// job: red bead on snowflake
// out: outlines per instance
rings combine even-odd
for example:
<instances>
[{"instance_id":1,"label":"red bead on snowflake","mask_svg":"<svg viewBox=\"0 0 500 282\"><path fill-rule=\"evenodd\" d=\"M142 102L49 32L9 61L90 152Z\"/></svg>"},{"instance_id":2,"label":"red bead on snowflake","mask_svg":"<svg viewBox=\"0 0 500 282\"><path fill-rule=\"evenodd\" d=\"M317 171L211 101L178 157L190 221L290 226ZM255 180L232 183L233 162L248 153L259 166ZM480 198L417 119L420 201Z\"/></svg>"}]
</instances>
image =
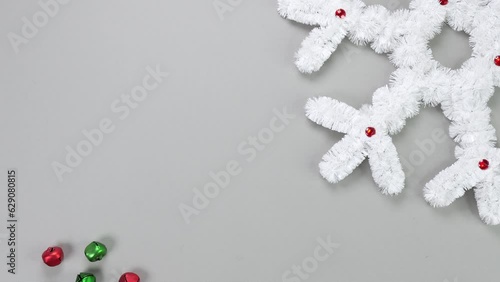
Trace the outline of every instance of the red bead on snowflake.
<instances>
[{"instance_id":1,"label":"red bead on snowflake","mask_svg":"<svg viewBox=\"0 0 500 282\"><path fill-rule=\"evenodd\" d=\"M335 13L335 15L339 18L343 19L346 15L346 11L343 9L338 9Z\"/></svg>"},{"instance_id":2,"label":"red bead on snowflake","mask_svg":"<svg viewBox=\"0 0 500 282\"><path fill-rule=\"evenodd\" d=\"M441 0L439 1L442 6L443 4L443 6L448 4L450 2L447 0Z\"/></svg>"},{"instance_id":3,"label":"red bead on snowflake","mask_svg":"<svg viewBox=\"0 0 500 282\"><path fill-rule=\"evenodd\" d=\"M368 127L367 129L366 127L365 133L367 137L371 137L376 134L376 129L372 127Z\"/></svg>"},{"instance_id":4,"label":"red bead on snowflake","mask_svg":"<svg viewBox=\"0 0 500 282\"><path fill-rule=\"evenodd\" d=\"M500 66L500 55L498 56L496 56L494 60L495 65Z\"/></svg>"},{"instance_id":5,"label":"red bead on snowflake","mask_svg":"<svg viewBox=\"0 0 500 282\"><path fill-rule=\"evenodd\" d=\"M478 165L480 166L478 167L482 170L484 170L488 169L489 165L489 161L485 159L484 159L480 161Z\"/></svg>"}]
</instances>

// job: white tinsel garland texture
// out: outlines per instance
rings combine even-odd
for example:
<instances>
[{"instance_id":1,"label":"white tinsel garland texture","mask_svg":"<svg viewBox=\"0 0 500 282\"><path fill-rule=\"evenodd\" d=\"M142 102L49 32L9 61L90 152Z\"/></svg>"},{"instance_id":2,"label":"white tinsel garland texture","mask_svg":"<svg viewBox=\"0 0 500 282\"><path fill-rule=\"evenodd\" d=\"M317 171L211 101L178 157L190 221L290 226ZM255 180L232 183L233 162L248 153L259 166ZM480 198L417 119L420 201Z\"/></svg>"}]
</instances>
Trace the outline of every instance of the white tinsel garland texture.
<instances>
[{"instance_id":1,"label":"white tinsel garland texture","mask_svg":"<svg viewBox=\"0 0 500 282\"><path fill-rule=\"evenodd\" d=\"M319 166L320 172L328 181L335 183L347 177L364 159L368 157L373 179L384 194L396 195L404 188L404 175L396 149L390 136L399 133L406 124L406 120L418 114L421 105L436 106L440 105L444 114L450 121L450 136L456 143L456 162L442 171L424 187L424 198L435 208L449 205L468 190L474 189L480 216L486 224L500 224L500 150L496 148L496 133L490 119L491 112L487 104L494 92L494 87L500 86L500 0L412 0L409 9L390 11L379 5L367 6L359 0L278 0L278 11L284 17L314 27L295 56L298 69L305 73L317 72L345 38L359 45L369 45L376 53L387 53L389 58L397 68L387 85L375 91L371 105L364 105L358 110L329 97L311 98L306 105L306 114L309 119L329 129L343 133L347 135L327 152ZM472 57L458 70L450 70L433 59L428 42L439 33L445 23L458 31L464 31L470 35L470 44L473 49Z\"/></svg>"}]
</instances>

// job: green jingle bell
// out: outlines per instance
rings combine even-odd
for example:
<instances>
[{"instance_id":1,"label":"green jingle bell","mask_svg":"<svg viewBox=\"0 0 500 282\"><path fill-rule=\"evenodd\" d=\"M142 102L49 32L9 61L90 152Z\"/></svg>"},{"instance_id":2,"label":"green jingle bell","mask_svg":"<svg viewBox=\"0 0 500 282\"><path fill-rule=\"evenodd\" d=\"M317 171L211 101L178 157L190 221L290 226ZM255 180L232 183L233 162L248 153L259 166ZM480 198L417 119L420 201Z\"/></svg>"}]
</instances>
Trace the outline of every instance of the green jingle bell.
<instances>
[{"instance_id":1,"label":"green jingle bell","mask_svg":"<svg viewBox=\"0 0 500 282\"><path fill-rule=\"evenodd\" d=\"M81 273L77 275L76 282L96 282L96 279L94 275L90 273Z\"/></svg>"},{"instance_id":2,"label":"green jingle bell","mask_svg":"<svg viewBox=\"0 0 500 282\"><path fill-rule=\"evenodd\" d=\"M85 248L85 255L90 262L94 262L102 260L107 253L107 249L105 245L99 242L93 241Z\"/></svg>"}]
</instances>

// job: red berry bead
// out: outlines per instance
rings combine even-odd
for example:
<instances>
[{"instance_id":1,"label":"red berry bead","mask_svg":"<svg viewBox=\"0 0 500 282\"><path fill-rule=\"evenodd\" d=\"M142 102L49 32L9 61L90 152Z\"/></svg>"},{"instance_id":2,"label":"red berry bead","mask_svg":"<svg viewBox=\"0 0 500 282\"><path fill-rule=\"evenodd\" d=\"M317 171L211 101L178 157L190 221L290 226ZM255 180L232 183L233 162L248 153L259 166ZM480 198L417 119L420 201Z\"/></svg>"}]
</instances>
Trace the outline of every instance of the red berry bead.
<instances>
[{"instance_id":1,"label":"red berry bead","mask_svg":"<svg viewBox=\"0 0 500 282\"><path fill-rule=\"evenodd\" d=\"M367 137L371 137L376 134L376 129L373 127L368 127L367 129L366 127L365 133Z\"/></svg>"},{"instance_id":2,"label":"red berry bead","mask_svg":"<svg viewBox=\"0 0 500 282\"><path fill-rule=\"evenodd\" d=\"M500 55L498 56L496 56L494 60L495 65L500 66Z\"/></svg>"},{"instance_id":3,"label":"red berry bead","mask_svg":"<svg viewBox=\"0 0 500 282\"><path fill-rule=\"evenodd\" d=\"M346 11L343 9L338 9L335 13L335 14L337 17L342 19L343 18L346 16Z\"/></svg>"},{"instance_id":4,"label":"red berry bead","mask_svg":"<svg viewBox=\"0 0 500 282\"><path fill-rule=\"evenodd\" d=\"M119 282L140 282L140 278L137 274L130 272L126 272L128 273L125 273L120 277Z\"/></svg>"},{"instance_id":5,"label":"red berry bead","mask_svg":"<svg viewBox=\"0 0 500 282\"><path fill-rule=\"evenodd\" d=\"M484 170L488 169L489 165L489 161L485 159L484 159L480 161L478 165L480 166L478 167L482 170Z\"/></svg>"},{"instance_id":6,"label":"red berry bead","mask_svg":"<svg viewBox=\"0 0 500 282\"><path fill-rule=\"evenodd\" d=\"M44 263L50 267L54 267L60 264L64 258L64 253L61 247L50 247L45 251L43 252L42 257Z\"/></svg>"},{"instance_id":7,"label":"red berry bead","mask_svg":"<svg viewBox=\"0 0 500 282\"><path fill-rule=\"evenodd\" d=\"M448 4L449 2L449 0L441 0L439 1L442 6L443 4L443 6Z\"/></svg>"}]
</instances>

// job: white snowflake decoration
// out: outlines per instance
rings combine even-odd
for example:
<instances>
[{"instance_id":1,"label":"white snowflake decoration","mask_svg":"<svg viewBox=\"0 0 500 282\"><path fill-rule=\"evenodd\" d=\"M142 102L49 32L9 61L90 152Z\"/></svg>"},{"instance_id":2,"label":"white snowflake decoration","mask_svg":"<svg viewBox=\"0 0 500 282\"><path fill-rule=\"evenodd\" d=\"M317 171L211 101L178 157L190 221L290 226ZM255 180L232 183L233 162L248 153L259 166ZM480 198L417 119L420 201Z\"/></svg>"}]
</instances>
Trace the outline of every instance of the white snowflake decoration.
<instances>
[{"instance_id":1,"label":"white snowflake decoration","mask_svg":"<svg viewBox=\"0 0 500 282\"><path fill-rule=\"evenodd\" d=\"M488 224L500 224L500 150L495 148L496 140L495 130L490 122L490 111L486 103L494 92L494 87L500 87L500 0L412 0L409 10L389 11L381 5L367 6L359 0L278 0L279 6L278 11L283 17L302 23L316 26L305 40L296 55L296 64L301 72L310 73L319 70L345 37L355 44L369 44L376 53L386 53L397 68L389 84L375 91L372 104L363 106L358 110L336 100L325 97L310 99L306 106L307 117L325 127L346 134L344 138L330 149L319 166L321 174L330 182L335 183L346 177L367 157L372 171L373 178L384 194L396 195L404 188L404 174L394 145L390 136L401 131L407 119L418 114L420 105L436 106L440 104L445 115L451 121L450 135L458 144L455 151L457 162L441 172L424 187L424 198L434 207L447 206L470 189L474 188L480 216ZM472 57L458 70L452 70L443 66L433 58L428 43L440 31L445 22L455 30L468 33L473 51Z\"/></svg>"}]
</instances>

